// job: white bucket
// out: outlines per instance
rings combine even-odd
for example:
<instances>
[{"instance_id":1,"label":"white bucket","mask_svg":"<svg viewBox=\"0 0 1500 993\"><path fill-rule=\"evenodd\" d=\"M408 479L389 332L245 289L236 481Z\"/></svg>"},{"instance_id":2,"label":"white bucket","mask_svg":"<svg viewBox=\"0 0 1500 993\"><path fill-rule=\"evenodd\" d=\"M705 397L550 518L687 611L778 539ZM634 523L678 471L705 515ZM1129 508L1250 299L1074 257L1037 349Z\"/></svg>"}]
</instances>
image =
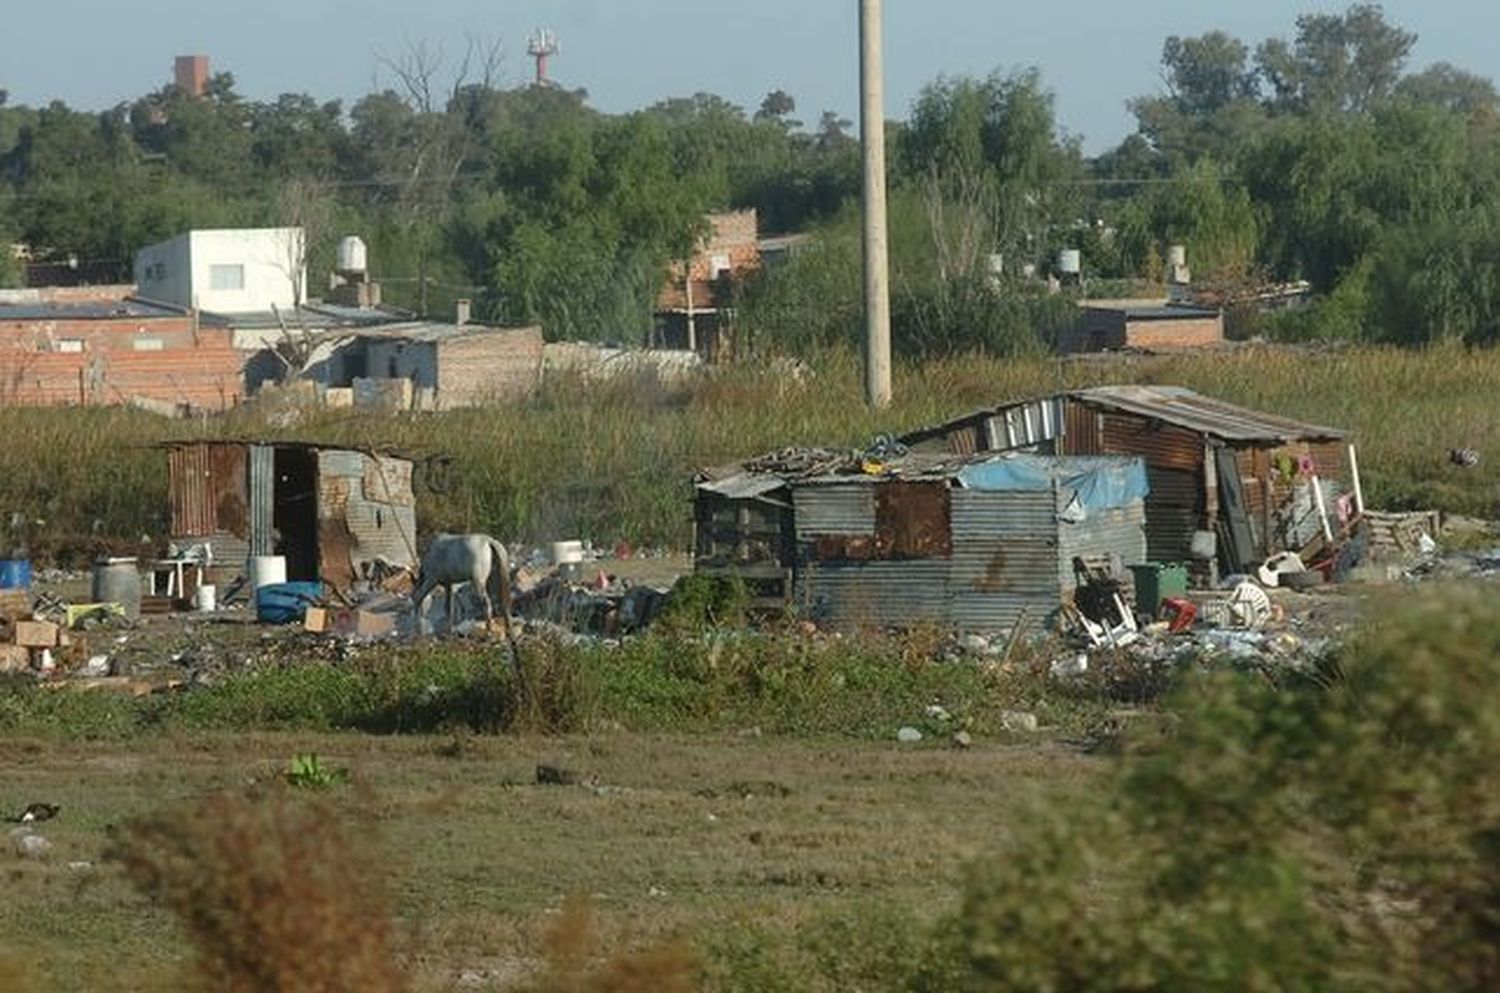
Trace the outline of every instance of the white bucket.
<instances>
[{"instance_id":1,"label":"white bucket","mask_svg":"<svg viewBox=\"0 0 1500 993\"><path fill-rule=\"evenodd\" d=\"M216 609L216 586L212 584L203 584L198 587L196 595L196 606L198 611L204 613L213 613Z\"/></svg>"},{"instance_id":2,"label":"white bucket","mask_svg":"<svg viewBox=\"0 0 1500 993\"><path fill-rule=\"evenodd\" d=\"M249 578L252 589L257 590L265 585L285 583L287 579L287 569L285 556L252 556L249 565Z\"/></svg>"},{"instance_id":3,"label":"white bucket","mask_svg":"<svg viewBox=\"0 0 1500 993\"><path fill-rule=\"evenodd\" d=\"M551 556L553 564L560 565L576 564L583 562L583 546L581 541L574 540L556 541L551 544Z\"/></svg>"}]
</instances>

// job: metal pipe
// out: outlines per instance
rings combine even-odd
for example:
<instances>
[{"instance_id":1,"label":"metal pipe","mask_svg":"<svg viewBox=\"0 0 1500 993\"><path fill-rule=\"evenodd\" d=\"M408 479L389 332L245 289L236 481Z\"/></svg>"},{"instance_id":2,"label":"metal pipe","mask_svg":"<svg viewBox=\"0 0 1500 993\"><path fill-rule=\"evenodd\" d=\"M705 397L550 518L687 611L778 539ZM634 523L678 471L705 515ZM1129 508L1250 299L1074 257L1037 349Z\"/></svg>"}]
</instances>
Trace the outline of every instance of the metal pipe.
<instances>
[{"instance_id":1,"label":"metal pipe","mask_svg":"<svg viewBox=\"0 0 1500 993\"><path fill-rule=\"evenodd\" d=\"M1334 538L1324 496L1322 491L1320 478L1314 473L1311 478L1316 506L1325 540L1332 545Z\"/></svg>"},{"instance_id":2,"label":"metal pipe","mask_svg":"<svg viewBox=\"0 0 1500 993\"><path fill-rule=\"evenodd\" d=\"M867 402L879 409L888 405L892 395L891 378L889 277L886 193L885 124L883 104L882 0L860 0L860 44L861 132L863 152L863 232L866 327L865 368Z\"/></svg>"},{"instance_id":3,"label":"metal pipe","mask_svg":"<svg viewBox=\"0 0 1500 993\"><path fill-rule=\"evenodd\" d=\"M1365 504L1355 446L1351 442L1348 446L1348 453L1356 511L1362 516L1365 512Z\"/></svg>"}]
</instances>

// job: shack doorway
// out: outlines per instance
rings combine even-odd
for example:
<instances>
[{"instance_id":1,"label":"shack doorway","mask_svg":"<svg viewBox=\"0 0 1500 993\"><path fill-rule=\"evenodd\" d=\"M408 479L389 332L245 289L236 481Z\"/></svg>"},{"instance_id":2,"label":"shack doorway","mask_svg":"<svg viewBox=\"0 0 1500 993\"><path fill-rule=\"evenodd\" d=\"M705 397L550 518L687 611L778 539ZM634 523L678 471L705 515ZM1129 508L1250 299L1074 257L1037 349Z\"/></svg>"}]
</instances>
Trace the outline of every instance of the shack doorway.
<instances>
[{"instance_id":1,"label":"shack doorway","mask_svg":"<svg viewBox=\"0 0 1500 993\"><path fill-rule=\"evenodd\" d=\"M286 557L288 579L295 581L313 581L319 579L317 484L317 459L315 451L305 448L276 447L274 457L273 520L275 554Z\"/></svg>"}]
</instances>

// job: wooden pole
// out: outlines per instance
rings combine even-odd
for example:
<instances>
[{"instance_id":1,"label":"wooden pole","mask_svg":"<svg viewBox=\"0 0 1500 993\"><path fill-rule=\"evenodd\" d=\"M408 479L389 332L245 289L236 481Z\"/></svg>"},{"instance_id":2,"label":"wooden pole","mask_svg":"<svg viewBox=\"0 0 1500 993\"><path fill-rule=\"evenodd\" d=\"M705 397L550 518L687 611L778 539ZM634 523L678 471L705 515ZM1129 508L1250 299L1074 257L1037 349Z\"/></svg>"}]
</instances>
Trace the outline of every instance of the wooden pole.
<instances>
[{"instance_id":1,"label":"wooden pole","mask_svg":"<svg viewBox=\"0 0 1500 993\"><path fill-rule=\"evenodd\" d=\"M861 130L863 154L863 230L866 337L865 347L866 397L871 407L882 408L889 404L892 396L891 377L889 275L886 197L885 124L883 101L883 57L881 0L860 0L860 38Z\"/></svg>"}]
</instances>

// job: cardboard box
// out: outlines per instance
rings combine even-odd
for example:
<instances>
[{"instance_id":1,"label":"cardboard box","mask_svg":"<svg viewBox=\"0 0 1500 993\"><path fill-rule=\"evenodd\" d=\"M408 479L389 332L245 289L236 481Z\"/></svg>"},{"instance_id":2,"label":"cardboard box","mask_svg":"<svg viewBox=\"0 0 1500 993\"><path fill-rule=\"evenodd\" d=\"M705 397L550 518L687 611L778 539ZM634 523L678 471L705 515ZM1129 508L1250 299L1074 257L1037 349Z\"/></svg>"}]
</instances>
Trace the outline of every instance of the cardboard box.
<instances>
[{"instance_id":1,"label":"cardboard box","mask_svg":"<svg viewBox=\"0 0 1500 993\"><path fill-rule=\"evenodd\" d=\"M56 624L46 621L24 620L15 623L15 645L29 648L51 648L57 646L60 629Z\"/></svg>"},{"instance_id":2,"label":"cardboard box","mask_svg":"<svg viewBox=\"0 0 1500 993\"><path fill-rule=\"evenodd\" d=\"M387 637L395 634L397 629L397 615L393 613L376 612L361 610L356 613L355 636L376 638Z\"/></svg>"},{"instance_id":3,"label":"cardboard box","mask_svg":"<svg viewBox=\"0 0 1500 993\"><path fill-rule=\"evenodd\" d=\"M31 599L29 593L23 589L5 589L0 591L0 620L11 622L31 617L32 611Z\"/></svg>"},{"instance_id":4,"label":"cardboard box","mask_svg":"<svg viewBox=\"0 0 1500 993\"><path fill-rule=\"evenodd\" d=\"M304 630L315 633L323 633L328 632L330 625L329 609L321 607L308 607L304 616Z\"/></svg>"},{"instance_id":5,"label":"cardboard box","mask_svg":"<svg viewBox=\"0 0 1500 993\"><path fill-rule=\"evenodd\" d=\"M0 646L0 674L10 674L23 673L30 670L30 652L28 648L16 645L5 644Z\"/></svg>"}]
</instances>

